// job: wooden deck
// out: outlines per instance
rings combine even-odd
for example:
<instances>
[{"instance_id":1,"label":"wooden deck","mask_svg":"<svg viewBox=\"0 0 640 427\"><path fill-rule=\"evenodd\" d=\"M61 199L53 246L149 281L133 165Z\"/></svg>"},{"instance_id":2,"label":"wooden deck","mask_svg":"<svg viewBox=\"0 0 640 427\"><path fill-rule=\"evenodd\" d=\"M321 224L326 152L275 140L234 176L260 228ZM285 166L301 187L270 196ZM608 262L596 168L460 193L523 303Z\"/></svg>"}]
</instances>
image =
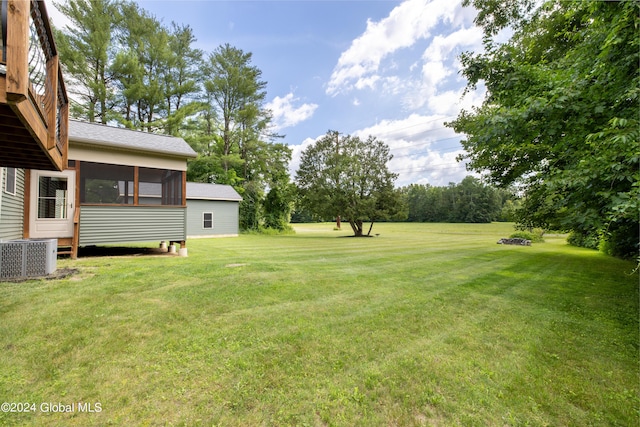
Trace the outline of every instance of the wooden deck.
<instances>
[{"instance_id":1,"label":"wooden deck","mask_svg":"<svg viewBox=\"0 0 640 427\"><path fill-rule=\"evenodd\" d=\"M27 0L0 0L1 31L0 58L0 166L47 170L64 170L67 165L68 139L68 100L61 72L59 68L58 56L51 30L44 2Z\"/></svg>"}]
</instances>

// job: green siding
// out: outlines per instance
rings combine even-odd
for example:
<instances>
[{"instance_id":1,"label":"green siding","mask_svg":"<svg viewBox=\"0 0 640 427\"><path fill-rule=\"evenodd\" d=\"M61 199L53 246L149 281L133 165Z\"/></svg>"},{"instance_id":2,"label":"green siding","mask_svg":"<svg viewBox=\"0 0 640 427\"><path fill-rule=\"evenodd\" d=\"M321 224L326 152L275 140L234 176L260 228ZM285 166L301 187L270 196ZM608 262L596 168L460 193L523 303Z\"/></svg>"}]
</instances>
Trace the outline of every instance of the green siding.
<instances>
[{"instance_id":1,"label":"green siding","mask_svg":"<svg viewBox=\"0 0 640 427\"><path fill-rule=\"evenodd\" d=\"M25 181L25 169L16 169L16 194L14 195L4 192L6 175L6 172L2 173L2 179L0 185L0 217L0 239L19 239L23 238L24 219L24 203Z\"/></svg>"},{"instance_id":2,"label":"green siding","mask_svg":"<svg viewBox=\"0 0 640 427\"><path fill-rule=\"evenodd\" d=\"M194 237L232 235L237 235L239 226L239 203L232 201L188 200L187 201L187 237ZM213 229L203 229L203 212L213 212Z\"/></svg>"},{"instance_id":3,"label":"green siding","mask_svg":"<svg viewBox=\"0 0 640 427\"><path fill-rule=\"evenodd\" d=\"M80 224L79 245L82 246L109 243L138 242L147 241L179 241L186 240L186 230L185 223L186 209L181 207L177 208L118 206L81 206L80 213Z\"/></svg>"}]
</instances>

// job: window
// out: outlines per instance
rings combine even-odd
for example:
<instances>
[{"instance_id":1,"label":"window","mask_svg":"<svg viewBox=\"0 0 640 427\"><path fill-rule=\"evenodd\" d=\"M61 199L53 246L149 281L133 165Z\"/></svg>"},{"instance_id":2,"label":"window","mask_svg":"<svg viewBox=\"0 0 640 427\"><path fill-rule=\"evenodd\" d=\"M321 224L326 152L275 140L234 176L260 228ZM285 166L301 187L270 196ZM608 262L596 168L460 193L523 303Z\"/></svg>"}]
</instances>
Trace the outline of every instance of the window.
<instances>
[{"instance_id":1,"label":"window","mask_svg":"<svg viewBox=\"0 0 640 427\"><path fill-rule=\"evenodd\" d=\"M67 219L67 178L63 177L56 177L40 176L38 184L38 210L37 214L39 219Z\"/></svg>"},{"instance_id":2,"label":"window","mask_svg":"<svg viewBox=\"0 0 640 427\"><path fill-rule=\"evenodd\" d=\"M81 162L80 171L81 178L80 183L80 199L81 203L94 204L134 204L134 167L128 166L106 164L87 162Z\"/></svg>"},{"instance_id":3,"label":"window","mask_svg":"<svg viewBox=\"0 0 640 427\"><path fill-rule=\"evenodd\" d=\"M6 176L5 180L4 191L13 195L17 194L16 193L16 168L7 167L6 170Z\"/></svg>"},{"instance_id":4,"label":"window","mask_svg":"<svg viewBox=\"0 0 640 427\"><path fill-rule=\"evenodd\" d=\"M213 229L213 213L209 212L204 212L203 215L203 228L206 229Z\"/></svg>"}]
</instances>

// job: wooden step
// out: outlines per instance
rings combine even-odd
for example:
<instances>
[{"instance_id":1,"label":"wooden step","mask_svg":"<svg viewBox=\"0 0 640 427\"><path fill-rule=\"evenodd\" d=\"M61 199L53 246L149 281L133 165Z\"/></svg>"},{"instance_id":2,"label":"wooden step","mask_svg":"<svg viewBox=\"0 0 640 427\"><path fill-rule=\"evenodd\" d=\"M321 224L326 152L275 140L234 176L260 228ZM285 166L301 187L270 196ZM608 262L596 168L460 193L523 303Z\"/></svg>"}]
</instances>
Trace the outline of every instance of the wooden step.
<instances>
[{"instance_id":1,"label":"wooden step","mask_svg":"<svg viewBox=\"0 0 640 427\"><path fill-rule=\"evenodd\" d=\"M58 247L71 247L73 243L72 240L74 240L70 237L66 238L58 238Z\"/></svg>"}]
</instances>

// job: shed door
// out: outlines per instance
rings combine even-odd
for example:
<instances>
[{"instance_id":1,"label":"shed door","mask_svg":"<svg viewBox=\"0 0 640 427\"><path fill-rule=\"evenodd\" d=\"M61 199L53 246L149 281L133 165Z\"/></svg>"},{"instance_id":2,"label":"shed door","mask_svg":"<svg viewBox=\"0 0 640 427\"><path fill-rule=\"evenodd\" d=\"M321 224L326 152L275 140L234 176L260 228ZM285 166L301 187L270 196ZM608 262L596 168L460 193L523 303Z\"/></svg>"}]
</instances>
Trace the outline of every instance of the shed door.
<instances>
[{"instance_id":1,"label":"shed door","mask_svg":"<svg viewBox=\"0 0 640 427\"><path fill-rule=\"evenodd\" d=\"M74 202L75 188L75 171L68 170L60 172L40 171L32 171L31 179L30 222L30 237L37 238L52 238L73 237Z\"/></svg>"}]
</instances>

